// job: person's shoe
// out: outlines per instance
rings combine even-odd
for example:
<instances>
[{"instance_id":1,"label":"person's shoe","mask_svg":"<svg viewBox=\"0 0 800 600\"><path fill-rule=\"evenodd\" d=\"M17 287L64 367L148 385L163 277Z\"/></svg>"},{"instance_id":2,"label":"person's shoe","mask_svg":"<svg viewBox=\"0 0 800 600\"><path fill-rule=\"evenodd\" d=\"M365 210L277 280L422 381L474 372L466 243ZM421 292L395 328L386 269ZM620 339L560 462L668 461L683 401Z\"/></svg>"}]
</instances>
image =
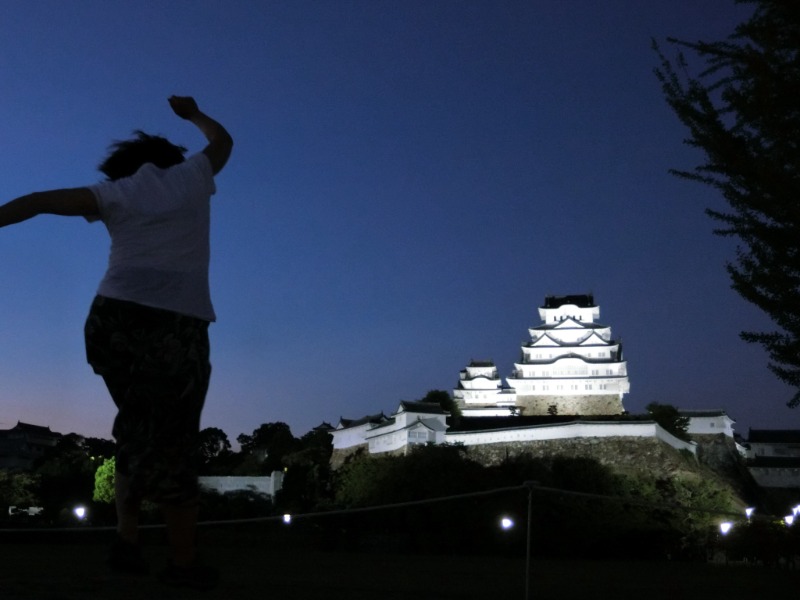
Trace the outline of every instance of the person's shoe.
<instances>
[{"instance_id":1,"label":"person's shoe","mask_svg":"<svg viewBox=\"0 0 800 600\"><path fill-rule=\"evenodd\" d=\"M114 542L111 546L107 562L112 570L121 573L136 575L145 575L149 573L149 566L142 555L141 549L139 545L126 541L117 535Z\"/></svg>"},{"instance_id":2,"label":"person's shoe","mask_svg":"<svg viewBox=\"0 0 800 600\"><path fill-rule=\"evenodd\" d=\"M214 588L218 584L219 578L218 570L196 561L192 564L185 567L177 566L170 562L164 570L159 575L159 580L164 584L179 587L185 587L200 590L208 590Z\"/></svg>"}]
</instances>

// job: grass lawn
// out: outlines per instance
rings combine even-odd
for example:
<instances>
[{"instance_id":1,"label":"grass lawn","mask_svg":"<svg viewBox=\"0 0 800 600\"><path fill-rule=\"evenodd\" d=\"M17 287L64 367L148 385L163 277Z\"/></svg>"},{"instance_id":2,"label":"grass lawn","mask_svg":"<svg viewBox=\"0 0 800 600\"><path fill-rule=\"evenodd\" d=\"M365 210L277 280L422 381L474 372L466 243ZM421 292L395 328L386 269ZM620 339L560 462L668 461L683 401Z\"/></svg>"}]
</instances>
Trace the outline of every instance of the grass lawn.
<instances>
[{"instance_id":1,"label":"grass lawn","mask_svg":"<svg viewBox=\"0 0 800 600\"><path fill-rule=\"evenodd\" d=\"M34 536L0 537L0 600L171 599L206 598L210 599L385 600L486 600L525 599L525 556L496 557L448 556L337 550L326 550L287 539L282 533L254 529L201 531L204 557L222 571L221 587L207 593L161 587L154 577L126 577L109 573L104 564L107 534L49 534L46 539ZM531 564L530 598L568 600L604 598L640 600L737 599L796 600L800 587L800 571L794 570L674 562L616 561L561 561L536 559ZM146 532L145 552L155 570L167 559L160 532Z\"/></svg>"}]
</instances>

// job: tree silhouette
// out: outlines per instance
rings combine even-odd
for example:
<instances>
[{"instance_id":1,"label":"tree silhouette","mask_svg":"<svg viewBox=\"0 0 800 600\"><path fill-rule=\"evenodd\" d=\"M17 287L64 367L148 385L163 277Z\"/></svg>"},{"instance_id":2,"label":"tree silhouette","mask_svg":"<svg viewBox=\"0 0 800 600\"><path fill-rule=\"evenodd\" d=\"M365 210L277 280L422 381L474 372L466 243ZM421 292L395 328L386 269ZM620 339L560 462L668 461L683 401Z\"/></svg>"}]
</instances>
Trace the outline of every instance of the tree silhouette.
<instances>
[{"instance_id":1,"label":"tree silhouette","mask_svg":"<svg viewBox=\"0 0 800 600\"><path fill-rule=\"evenodd\" d=\"M726 265L735 291L769 315L775 326L775 331L741 333L743 340L761 344L769 354L771 372L796 390L788 405L795 408L800 402L800 215L800 112L797 101L800 94L800 12L795 2L776 0L743 0L756 6L754 13L723 41L691 43L670 38L668 42L678 55L670 61L654 43L661 65L656 70L668 103L691 133L686 143L705 152L705 161L692 171L672 170L675 175L707 184L719 190L729 206L729 212L707 209L707 213L722 225L715 233L736 238L740 242L735 261ZM697 75L690 74L690 64L684 53L690 53L703 65Z\"/></svg>"}]
</instances>

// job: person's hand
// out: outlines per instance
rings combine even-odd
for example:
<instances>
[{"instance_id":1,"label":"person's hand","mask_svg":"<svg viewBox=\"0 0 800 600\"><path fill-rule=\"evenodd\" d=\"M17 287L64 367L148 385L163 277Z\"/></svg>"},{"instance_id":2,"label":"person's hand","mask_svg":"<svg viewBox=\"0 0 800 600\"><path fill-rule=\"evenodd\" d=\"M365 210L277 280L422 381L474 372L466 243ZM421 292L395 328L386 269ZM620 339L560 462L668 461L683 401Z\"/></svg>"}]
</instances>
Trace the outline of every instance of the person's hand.
<instances>
[{"instance_id":1,"label":"person's hand","mask_svg":"<svg viewBox=\"0 0 800 600\"><path fill-rule=\"evenodd\" d=\"M198 106L195 100L191 97L174 96L174 95L167 99L171 108L176 115L184 119L189 119L199 112Z\"/></svg>"}]
</instances>

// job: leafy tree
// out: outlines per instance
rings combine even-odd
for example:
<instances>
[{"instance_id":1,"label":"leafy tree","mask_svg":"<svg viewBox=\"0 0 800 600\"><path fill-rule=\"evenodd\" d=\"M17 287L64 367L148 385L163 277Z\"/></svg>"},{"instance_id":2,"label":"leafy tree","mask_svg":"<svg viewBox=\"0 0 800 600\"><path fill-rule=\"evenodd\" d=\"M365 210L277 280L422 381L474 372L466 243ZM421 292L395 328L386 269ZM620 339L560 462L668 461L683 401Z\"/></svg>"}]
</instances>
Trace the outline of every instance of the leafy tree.
<instances>
[{"instance_id":1,"label":"leafy tree","mask_svg":"<svg viewBox=\"0 0 800 600\"><path fill-rule=\"evenodd\" d=\"M201 456L204 461L208 462L216 458L222 454L231 450L231 444L227 436L223 430L213 427L209 427L200 431L199 435L200 439L199 443Z\"/></svg>"},{"instance_id":2,"label":"leafy tree","mask_svg":"<svg viewBox=\"0 0 800 600\"><path fill-rule=\"evenodd\" d=\"M89 457L97 459L102 458L110 458L114 456L115 452L115 444L113 441L101 438L95 438L90 437L84 438L81 445Z\"/></svg>"},{"instance_id":3,"label":"leafy tree","mask_svg":"<svg viewBox=\"0 0 800 600\"><path fill-rule=\"evenodd\" d=\"M677 408L671 405L653 402L647 405L646 409L657 423L667 431L680 439L689 440L687 432L690 421L689 417L683 416L680 414Z\"/></svg>"},{"instance_id":4,"label":"leafy tree","mask_svg":"<svg viewBox=\"0 0 800 600\"><path fill-rule=\"evenodd\" d=\"M34 470L41 478L40 492L43 506L46 512L52 515L56 514L67 506L89 502L91 498L94 474L97 462L90 455L83 437L74 433L63 436L54 447L49 449L44 456L35 462Z\"/></svg>"},{"instance_id":5,"label":"leafy tree","mask_svg":"<svg viewBox=\"0 0 800 600\"><path fill-rule=\"evenodd\" d=\"M213 427L209 427L200 431L199 436L199 448L201 460L201 473L210 475L215 474L230 474L240 461L236 454L231 451L231 444L227 436L223 430Z\"/></svg>"},{"instance_id":6,"label":"leafy tree","mask_svg":"<svg viewBox=\"0 0 800 600\"><path fill-rule=\"evenodd\" d=\"M101 465L97 468L95 475L95 483L93 496L93 500L97 502L113 503L115 500L114 476L115 472L115 458L106 458Z\"/></svg>"},{"instance_id":7,"label":"leafy tree","mask_svg":"<svg viewBox=\"0 0 800 600\"><path fill-rule=\"evenodd\" d=\"M446 390L429 390L426 394L419 402L425 402L438 404L442 409L450 413L451 417L457 420L461 418L461 410L457 403Z\"/></svg>"},{"instance_id":8,"label":"leafy tree","mask_svg":"<svg viewBox=\"0 0 800 600\"><path fill-rule=\"evenodd\" d=\"M670 38L667 43L678 52L672 61L655 45L661 63L657 71L667 102L690 132L686 143L705 152L704 161L692 171L672 170L675 175L709 185L719 190L730 208L727 212L707 209L706 213L722 225L714 233L739 239L736 260L726 265L735 291L765 312L776 326L774 331L741 333L742 340L763 345L770 358L769 368L778 378L797 390L787 404L792 408L800 405L800 199L800 111L797 100L800 95L800 12L795 2L783 0L739 0L756 6L753 14L723 41L691 43ZM698 74L690 75L690 64L684 53L690 53L703 65Z\"/></svg>"},{"instance_id":9,"label":"leafy tree","mask_svg":"<svg viewBox=\"0 0 800 600\"><path fill-rule=\"evenodd\" d=\"M281 422L263 424L253 431L252 435L241 434L237 437L242 453L250 454L263 459L261 473L268 473L274 470L280 470L283 466L283 457L294 451L297 446L297 441L292 434L288 424Z\"/></svg>"},{"instance_id":10,"label":"leafy tree","mask_svg":"<svg viewBox=\"0 0 800 600\"><path fill-rule=\"evenodd\" d=\"M38 505L40 500L39 493L40 476L29 473L21 472L11 472L0 468L0 507L5 509L9 506L25 507Z\"/></svg>"},{"instance_id":11,"label":"leafy tree","mask_svg":"<svg viewBox=\"0 0 800 600\"><path fill-rule=\"evenodd\" d=\"M323 430L311 430L298 440L296 450L284 456L283 461L286 467L282 488L277 495L277 504L283 512L304 512L323 509L330 504L332 494L331 487L332 473L330 463L333 447L331 434Z\"/></svg>"}]
</instances>

